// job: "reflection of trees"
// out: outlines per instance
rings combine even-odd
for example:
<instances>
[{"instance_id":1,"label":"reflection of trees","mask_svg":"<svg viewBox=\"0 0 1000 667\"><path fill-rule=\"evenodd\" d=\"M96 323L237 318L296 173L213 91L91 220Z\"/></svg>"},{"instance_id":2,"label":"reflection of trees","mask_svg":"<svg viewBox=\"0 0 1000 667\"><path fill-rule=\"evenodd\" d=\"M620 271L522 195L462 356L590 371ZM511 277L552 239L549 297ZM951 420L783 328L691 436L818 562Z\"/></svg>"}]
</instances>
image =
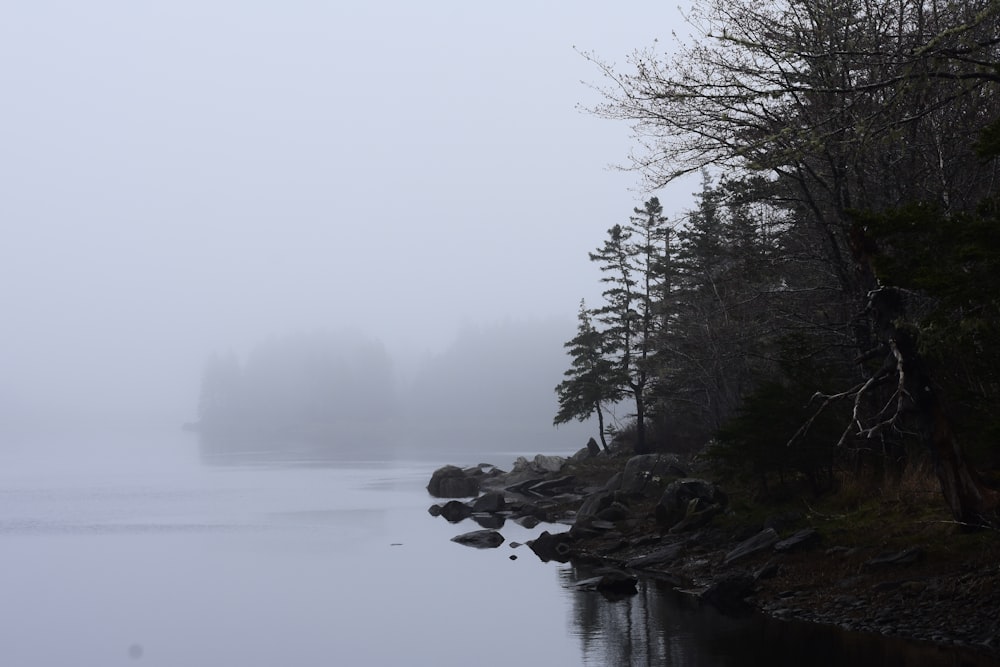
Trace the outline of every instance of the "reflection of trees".
<instances>
[{"instance_id":1,"label":"reflection of trees","mask_svg":"<svg viewBox=\"0 0 1000 667\"><path fill-rule=\"evenodd\" d=\"M572 632L580 638L583 665L600 665L742 667L791 664L830 667L848 664L854 667L882 667L917 664L930 667L960 664L977 665L990 663L973 654L948 651L870 634L846 632L832 626L777 621L757 615L736 618L722 614L692 597L672 590L668 585L640 579L637 596L610 602L598 592L575 590L575 582L595 576L593 569L579 566L567 566L559 570L560 580L571 601Z\"/></svg>"}]
</instances>

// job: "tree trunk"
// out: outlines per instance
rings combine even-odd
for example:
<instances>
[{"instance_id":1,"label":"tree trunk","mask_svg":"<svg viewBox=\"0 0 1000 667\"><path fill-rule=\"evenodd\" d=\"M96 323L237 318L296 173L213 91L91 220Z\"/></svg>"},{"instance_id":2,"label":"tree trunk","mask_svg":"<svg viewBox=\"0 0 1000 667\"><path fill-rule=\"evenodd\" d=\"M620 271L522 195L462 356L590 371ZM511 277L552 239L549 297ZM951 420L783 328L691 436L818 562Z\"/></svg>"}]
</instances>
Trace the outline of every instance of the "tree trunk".
<instances>
[{"instance_id":1,"label":"tree trunk","mask_svg":"<svg viewBox=\"0 0 1000 667\"><path fill-rule=\"evenodd\" d=\"M646 440L645 425L644 387L640 386L633 386L636 406L636 424L634 453L638 455L650 453Z\"/></svg>"},{"instance_id":2,"label":"tree trunk","mask_svg":"<svg viewBox=\"0 0 1000 667\"><path fill-rule=\"evenodd\" d=\"M601 444L604 451L608 453L609 448L606 440L604 418L603 411L600 405L600 401L596 403L596 409L599 425L599 432Z\"/></svg>"}]
</instances>

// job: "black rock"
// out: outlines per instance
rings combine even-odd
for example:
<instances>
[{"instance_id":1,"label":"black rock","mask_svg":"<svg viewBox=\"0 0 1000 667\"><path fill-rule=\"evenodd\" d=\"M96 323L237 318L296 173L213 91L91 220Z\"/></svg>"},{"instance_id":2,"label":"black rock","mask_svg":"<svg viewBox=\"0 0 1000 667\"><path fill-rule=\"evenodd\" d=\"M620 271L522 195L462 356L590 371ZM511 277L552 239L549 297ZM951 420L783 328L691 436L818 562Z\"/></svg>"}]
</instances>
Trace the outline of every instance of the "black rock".
<instances>
[{"instance_id":1,"label":"black rock","mask_svg":"<svg viewBox=\"0 0 1000 667\"><path fill-rule=\"evenodd\" d=\"M485 493L474 501L472 507L472 511L476 513L493 513L503 511L507 505L503 494L494 491Z\"/></svg>"},{"instance_id":2,"label":"black rock","mask_svg":"<svg viewBox=\"0 0 1000 667\"><path fill-rule=\"evenodd\" d=\"M709 481L696 478L681 478L668 484L656 506L655 513L657 522L664 526L671 528L688 516L704 511L713 505L724 507L728 501L727 497L716 485Z\"/></svg>"},{"instance_id":3,"label":"black rock","mask_svg":"<svg viewBox=\"0 0 1000 667\"><path fill-rule=\"evenodd\" d=\"M649 454L633 456L627 461L622 473L619 489L625 493L653 495L660 491L668 480L680 477L686 477L687 473L682 467L677 456L670 454Z\"/></svg>"},{"instance_id":4,"label":"black rock","mask_svg":"<svg viewBox=\"0 0 1000 667\"><path fill-rule=\"evenodd\" d=\"M472 509L466 504L456 500L452 500L439 507L439 515L451 523L455 523L463 520L469 517L472 513Z\"/></svg>"},{"instance_id":5,"label":"black rock","mask_svg":"<svg viewBox=\"0 0 1000 667\"><path fill-rule=\"evenodd\" d=\"M551 534L547 531L543 531L536 539L527 543L533 552L544 562L555 561L564 563L569 561L571 553L571 549L572 537L567 533L563 533Z\"/></svg>"},{"instance_id":6,"label":"black rock","mask_svg":"<svg viewBox=\"0 0 1000 667\"><path fill-rule=\"evenodd\" d=\"M777 542L774 546L774 550L780 552L789 552L800 549L810 547L817 543L820 537L818 532L814 529L809 528L800 530L788 538Z\"/></svg>"},{"instance_id":7,"label":"black rock","mask_svg":"<svg viewBox=\"0 0 1000 667\"><path fill-rule=\"evenodd\" d=\"M484 528L493 529L498 529L504 527L506 518L501 514L479 513L473 513L471 517L477 524Z\"/></svg>"},{"instance_id":8,"label":"black rock","mask_svg":"<svg viewBox=\"0 0 1000 667\"><path fill-rule=\"evenodd\" d=\"M427 489L432 496L442 498L450 498L473 497L479 494L479 480L460 468L448 465L438 469L433 473Z\"/></svg>"},{"instance_id":9,"label":"black rock","mask_svg":"<svg viewBox=\"0 0 1000 667\"><path fill-rule=\"evenodd\" d=\"M741 543L726 555L722 565L727 565L765 550L770 550L779 539L777 532L772 528L768 528Z\"/></svg>"},{"instance_id":10,"label":"black rock","mask_svg":"<svg viewBox=\"0 0 1000 667\"><path fill-rule=\"evenodd\" d=\"M902 551L883 554L866 562L865 566L869 568L878 568L890 566L895 566L908 565L916 562L922 559L924 555L924 551L919 547L912 547Z\"/></svg>"},{"instance_id":11,"label":"black rock","mask_svg":"<svg viewBox=\"0 0 1000 667\"><path fill-rule=\"evenodd\" d=\"M640 569L673 561L679 556L684 547L684 542L677 542L663 547L649 554L631 559L626 562L626 567L636 569Z\"/></svg>"},{"instance_id":12,"label":"black rock","mask_svg":"<svg viewBox=\"0 0 1000 667\"><path fill-rule=\"evenodd\" d=\"M493 530L479 530L466 533L453 537L451 541L467 546L478 548L495 548L500 546L504 541L503 535Z\"/></svg>"}]
</instances>

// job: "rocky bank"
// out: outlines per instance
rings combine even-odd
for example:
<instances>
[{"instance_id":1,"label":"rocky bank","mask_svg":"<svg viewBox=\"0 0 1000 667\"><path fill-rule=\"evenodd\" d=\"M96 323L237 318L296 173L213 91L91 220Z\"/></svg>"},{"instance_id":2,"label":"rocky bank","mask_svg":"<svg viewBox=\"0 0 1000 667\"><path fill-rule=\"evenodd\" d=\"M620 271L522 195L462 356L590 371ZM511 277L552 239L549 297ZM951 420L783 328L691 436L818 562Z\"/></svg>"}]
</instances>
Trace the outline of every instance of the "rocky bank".
<instances>
[{"instance_id":1,"label":"rocky bank","mask_svg":"<svg viewBox=\"0 0 1000 667\"><path fill-rule=\"evenodd\" d=\"M949 522L943 513L911 516L900 511L824 513L803 502L799 506L759 507L730 496L692 463L671 455L611 456L590 447L569 458L546 456L517 460L508 472L487 463L465 468L449 466L436 470L428 486L430 494L443 500L429 511L451 522L472 519L483 529L455 537L458 542L489 549L504 542L500 531L508 520L540 531L529 547L543 561L587 563L600 575L586 584L611 598L632 593L637 577L660 579L729 613L761 612L775 617L836 625L849 630L878 633L963 648L989 663L1000 657L1000 536L991 531L969 532Z\"/></svg>"}]
</instances>

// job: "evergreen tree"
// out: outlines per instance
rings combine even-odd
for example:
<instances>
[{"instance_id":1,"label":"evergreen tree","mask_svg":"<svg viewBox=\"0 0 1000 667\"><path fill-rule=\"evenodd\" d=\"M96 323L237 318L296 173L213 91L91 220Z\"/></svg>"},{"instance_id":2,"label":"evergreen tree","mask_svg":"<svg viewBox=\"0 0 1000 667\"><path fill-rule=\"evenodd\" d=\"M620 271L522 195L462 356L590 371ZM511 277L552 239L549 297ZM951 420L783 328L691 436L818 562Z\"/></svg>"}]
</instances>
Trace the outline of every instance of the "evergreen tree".
<instances>
[{"instance_id":1,"label":"evergreen tree","mask_svg":"<svg viewBox=\"0 0 1000 667\"><path fill-rule=\"evenodd\" d=\"M596 330L593 325L591 312L586 308L585 302L581 300L578 316L577 335L564 345L572 356L571 368L565 373L566 379L556 387L559 404L559 409L554 420L555 425L567 423L574 419L584 421L596 413L602 447L607 450L603 405L620 401L623 397L623 380L616 376L619 370L611 360L606 357L607 339L605 334Z\"/></svg>"},{"instance_id":2,"label":"evergreen tree","mask_svg":"<svg viewBox=\"0 0 1000 667\"><path fill-rule=\"evenodd\" d=\"M623 384L618 388L631 394L635 405L635 452L644 454L649 448L646 437L647 395L653 374L652 359L662 321L659 305L665 287L667 222L658 199L654 197L647 201L642 209L636 208L627 226L616 225L608 230L608 237L602 247L590 254L590 260L599 263L607 288L603 293L605 305L592 312L605 327L602 333L607 343L605 353L618 369L615 375Z\"/></svg>"}]
</instances>

